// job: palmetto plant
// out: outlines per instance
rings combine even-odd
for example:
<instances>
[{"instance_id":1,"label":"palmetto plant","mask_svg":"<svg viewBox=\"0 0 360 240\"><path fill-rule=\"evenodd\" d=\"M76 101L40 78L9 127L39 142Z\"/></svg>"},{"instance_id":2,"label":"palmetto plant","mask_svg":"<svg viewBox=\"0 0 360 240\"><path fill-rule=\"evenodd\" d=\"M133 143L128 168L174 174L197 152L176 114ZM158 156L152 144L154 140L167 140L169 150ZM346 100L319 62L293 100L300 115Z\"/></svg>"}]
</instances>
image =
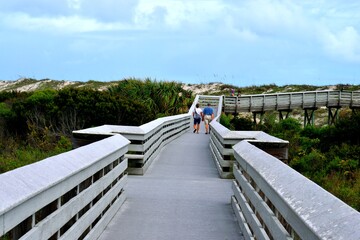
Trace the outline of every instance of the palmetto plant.
<instances>
[{"instance_id":1,"label":"palmetto plant","mask_svg":"<svg viewBox=\"0 0 360 240\"><path fill-rule=\"evenodd\" d=\"M173 82L153 81L148 78L144 80L131 79L127 79L122 81L117 85L109 87L108 91L112 94L131 99L136 99L141 102L149 109L152 114L154 118L161 116L172 115L178 114L187 111L189 103L192 101L191 96L191 92L185 91L180 83Z\"/></svg>"}]
</instances>

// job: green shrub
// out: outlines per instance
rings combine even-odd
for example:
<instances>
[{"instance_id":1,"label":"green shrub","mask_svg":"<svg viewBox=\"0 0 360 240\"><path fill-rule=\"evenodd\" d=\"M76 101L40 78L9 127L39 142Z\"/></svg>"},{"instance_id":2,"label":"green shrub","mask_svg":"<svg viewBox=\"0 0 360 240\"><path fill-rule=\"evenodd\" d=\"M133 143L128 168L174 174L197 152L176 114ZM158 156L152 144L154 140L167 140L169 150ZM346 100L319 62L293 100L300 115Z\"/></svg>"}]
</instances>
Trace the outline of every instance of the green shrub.
<instances>
[{"instance_id":1,"label":"green shrub","mask_svg":"<svg viewBox=\"0 0 360 240\"><path fill-rule=\"evenodd\" d=\"M290 165L291 167L307 176L313 176L313 174L314 170L322 172L326 170L326 156L314 148L312 151L305 155L294 159L290 161Z\"/></svg>"},{"instance_id":2,"label":"green shrub","mask_svg":"<svg viewBox=\"0 0 360 240\"><path fill-rule=\"evenodd\" d=\"M354 208L360 210L360 146L358 143L360 132L360 118L356 115L346 115L333 126L316 127L312 126L307 126L301 129L301 124L296 120L290 118L277 122L275 116L270 114L264 118L264 123L261 128L270 134L289 141L289 165L296 170L321 186Z\"/></svg>"},{"instance_id":3,"label":"green shrub","mask_svg":"<svg viewBox=\"0 0 360 240\"><path fill-rule=\"evenodd\" d=\"M220 117L220 123L225 127L231 130L235 129L234 128L232 124L231 123L231 114L227 115L223 113L222 113Z\"/></svg>"},{"instance_id":4,"label":"green shrub","mask_svg":"<svg viewBox=\"0 0 360 240\"><path fill-rule=\"evenodd\" d=\"M53 139L56 142L49 143L48 145L44 145L41 138L41 141L34 146L30 145L25 142L21 142L12 138L7 139L7 143L0 142L0 147L2 147L0 153L0 173L6 172L38 161L70 150L72 149L71 139L64 136L60 136Z\"/></svg>"},{"instance_id":5,"label":"green shrub","mask_svg":"<svg viewBox=\"0 0 360 240\"><path fill-rule=\"evenodd\" d=\"M230 120L231 125L233 126L235 130L253 130L253 123L252 119L251 119L247 117L243 117L237 116Z\"/></svg>"}]
</instances>

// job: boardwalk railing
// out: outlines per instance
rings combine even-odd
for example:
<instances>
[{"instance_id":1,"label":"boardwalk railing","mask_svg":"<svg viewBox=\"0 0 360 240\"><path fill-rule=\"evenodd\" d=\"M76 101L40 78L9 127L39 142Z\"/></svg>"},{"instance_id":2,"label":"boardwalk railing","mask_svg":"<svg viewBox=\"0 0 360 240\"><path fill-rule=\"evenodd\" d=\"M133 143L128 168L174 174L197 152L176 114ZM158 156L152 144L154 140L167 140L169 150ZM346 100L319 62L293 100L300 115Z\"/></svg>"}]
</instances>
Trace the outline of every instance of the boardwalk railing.
<instances>
[{"instance_id":1,"label":"boardwalk railing","mask_svg":"<svg viewBox=\"0 0 360 240\"><path fill-rule=\"evenodd\" d=\"M238 97L232 97L228 96L224 97L224 110L226 113L243 112L257 112L277 110L292 110L298 108L302 108L302 109L323 107L336 108L345 107L356 108L360 108L360 92L340 91L309 91L305 92L292 92L288 93L266 94L246 95L242 95Z\"/></svg>"},{"instance_id":2,"label":"boardwalk railing","mask_svg":"<svg viewBox=\"0 0 360 240\"><path fill-rule=\"evenodd\" d=\"M233 178L234 151L232 147L239 142L245 140L251 141L256 146L283 161L286 162L288 158L288 148L289 142L272 136L265 133L261 131L232 131L228 129L216 121L210 123L211 129L210 148L218 170L221 177L224 178Z\"/></svg>"},{"instance_id":3,"label":"boardwalk railing","mask_svg":"<svg viewBox=\"0 0 360 240\"><path fill-rule=\"evenodd\" d=\"M140 126L107 125L75 131L73 131L73 145L76 147L85 145L98 140L106 138L110 136L120 134L125 137L131 142L129 146L129 151L126 155L129 161L128 174L143 175L156 157L160 151L162 147L184 133L189 130L192 113L199 96L197 96L188 113L178 115L159 118L155 120Z\"/></svg>"},{"instance_id":4,"label":"boardwalk railing","mask_svg":"<svg viewBox=\"0 0 360 240\"><path fill-rule=\"evenodd\" d=\"M221 111L218 112L215 118L210 124L211 129L210 148L218 170L221 178L233 178L233 171L234 155L232 147L239 142L245 140L251 141L255 145L264 150L270 154L286 162L288 158L288 148L289 142L272 136L265 133L261 131L232 131L225 127L219 123L220 119ZM222 98L220 97L218 104L217 109L222 109Z\"/></svg>"},{"instance_id":5,"label":"boardwalk railing","mask_svg":"<svg viewBox=\"0 0 360 240\"><path fill-rule=\"evenodd\" d=\"M221 96L200 95L199 95L196 97L198 97L196 101L193 102L196 103L194 104L199 103L200 107L203 108L210 104L210 106L214 109L215 115L215 116L219 116L221 115L221 111L223 104L223 97Z\"/></svg>"},{"instance_id":6,"label":"boardwalk railing","mask_svg":"<svg viewBox=\"0 0 360 240\"><path fill-rule=\"evenodd\" d=\"M243 141L234 146L234 151L236 162L234 169L235 179L233 183L234 196L232 198L232 202L233 208L238 218L239 224L246 239L335 239L339 240L356 239L360 239L360 213L314 183L295 171L279 160L246 141Z\"/></svg>"},{"instance_id":7,"label":"boardwalk railing","mask_svg":"<svg viewBox=\"0 0 360 240\"><path fill-rule=\"evenodd\" d=\"M83 147L7 172L0 175L0 237L5 235L5 239L83 239L86 235L87 239L96 239L123 203L125 199L124 186L127 180L125 172L127 165L125 154L128 150L129 141L122 136L118 135Z\"/></svg>"}]
</instances>

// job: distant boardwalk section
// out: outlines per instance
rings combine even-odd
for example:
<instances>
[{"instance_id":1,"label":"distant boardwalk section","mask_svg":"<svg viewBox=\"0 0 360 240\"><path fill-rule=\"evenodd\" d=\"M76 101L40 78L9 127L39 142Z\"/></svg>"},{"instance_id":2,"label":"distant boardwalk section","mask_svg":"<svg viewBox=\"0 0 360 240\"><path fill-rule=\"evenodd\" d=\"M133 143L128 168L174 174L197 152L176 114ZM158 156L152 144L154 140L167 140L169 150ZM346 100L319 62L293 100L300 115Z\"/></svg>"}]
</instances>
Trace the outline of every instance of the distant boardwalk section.
<instances>
[{"instance_id":1,"label":"distant boardwalk section","mask_svg":"<svg viewBox=\"0 0 360 240\"><path fill-rule=\"evenodd\" d=\"M305 109L307 108L330 107L341 107L360 108L360 91L337 91L318 91L296 92L269 94L244 95L237 97L230 97L226 96L224 102L224 108L225 112L253 112L260 111L283 110L291 110L297 108L301 108Z\"/></svg>"},{"instance_id":2,"label":"distant boardwalk section","mask_svg":"<svg viewBox=\"0 0 360 240\"><path fill-rule=\"evenodd\" d=\"M333 124L336 120L338 109L344 107L348 107L355 111L360 109L360 91L345 91L334 90L330 91L316 91L296 92L282 93L266 94L246 95L242 95L238 97L224 96L224 104L223 108L225 113L253 112L254 117L254 121L256 121L256 116L260 114L260 116L267 111L279 111L279 116L282 120L284 113L287 117L291 111L295 109L303 109L305 112L304 125L313 124L314 120L314 111L321 107L326 107L328 110L328 124Z\"/></svg>"}]
</instances>

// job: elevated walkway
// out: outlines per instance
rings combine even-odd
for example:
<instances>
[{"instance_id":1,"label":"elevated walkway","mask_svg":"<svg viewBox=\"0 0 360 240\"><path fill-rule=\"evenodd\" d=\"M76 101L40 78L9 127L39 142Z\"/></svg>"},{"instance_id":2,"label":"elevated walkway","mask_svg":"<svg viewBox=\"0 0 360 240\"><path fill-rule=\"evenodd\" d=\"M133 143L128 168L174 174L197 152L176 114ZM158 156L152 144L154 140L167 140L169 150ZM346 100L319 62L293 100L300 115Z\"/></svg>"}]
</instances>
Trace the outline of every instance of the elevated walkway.
<instances>
[{"instance_id":1,"label":"elevated walkway","mask_svg":"<svg viewBox=\"0 0 360 240\"><path fill-rule=\"evenodd\" d=\"M142 239L153 240L170 239L205 239L209 240L228 239L243 239L240 229L231 206L231 198L232 192L230 180L220 179L209 149L209 135L205 135L203 128L201 134L195 134L189 131L166 145L143 176L129 176L126 187L127 199L99 239L103 240L120 239Z\"/></svg>"},{"instance_id":2,"label":"elevated walkway","mask_svg":"<svg viewBox=\"0 0 360 240\"><path fill-rule=\"evenodd\" d=\"M259 117L261 123L263 116L263 114L268 111L279 111L279 120L281 120L288 117L290 113L295 109L304 109L304 126L309 124L314 125L315 110L322 108L327 108L328 112L328 125L334 124L337 121L339 109L343 107L348 107L354 112L359 111L360 107L360 91L351 91L330 90L326 91L312 91L298 92L280 93L266 94L244 95L235 97L229 96L224 96L223 112L230 113L251 112L253 115L254 123L257 124L257 118Z\"/></svg>"},{"instance_id":3,"label":"elevated walkway","mask_svg":"<svg viewBox=\"0 0 360 240\"><path fill-rule=\"evenodd\" d=\"M73 132L76 149L0 175L0 239L88 239L217 239L360 239L360 213L285 164L288 153L288 142L259 131L232 131L219 123L220 111L216 111L216 117L210 124L212 133L205 135L203 122L201 134L192 133L192 112L197 102L202 107L209 103L216 110L223 109L223 96L197 96L188 113L160 118L137 127L106 125Z\"/></svg>"}]
</instances>

